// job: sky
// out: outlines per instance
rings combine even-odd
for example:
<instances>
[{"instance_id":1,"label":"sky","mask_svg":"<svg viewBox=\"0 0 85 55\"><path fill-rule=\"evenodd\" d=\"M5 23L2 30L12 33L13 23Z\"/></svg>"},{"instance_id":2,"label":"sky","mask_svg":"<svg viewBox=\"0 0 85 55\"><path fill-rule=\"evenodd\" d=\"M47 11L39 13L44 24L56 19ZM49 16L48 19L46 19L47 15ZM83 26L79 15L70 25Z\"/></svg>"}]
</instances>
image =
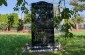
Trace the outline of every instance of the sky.
<instances>
[{"instance_id":1,"label":"sky","mask_svg":"<svg viewBox=\"0 0 85 55\"><path fill-rule=\"evenodd\" d=\"M8 6L7 7L3 5L1 6L0 7L0 14L8 14L16 11L13 10L13 7L15 7L17 0L7 0ZM29 11L31 6L30 5L30 4L35 2L44 1L49 2L53 2L53 0L27 0L27 1L29 5L28 6ZM70 0L66 0L66 7L70 8L71 10L72 6L69 5ZM19 12L15 12L19 14L20 17L21 15L21 11L17 11ZM60 1L58 0L54 0L54 3ZM63 5L63 4L62 3L62 5ZM82 15L82 12L81 13Z\"/></svg>"},{"instance_id":2,"label":"sky","mask_svg":"<svg viewBox=\"0 0 85 55\"><path fill-rule=\"evenodd\" d=\"M13 6L14 8L16 4L16 0L7 0L8 6L7 7L3 5L1 6L0 7L0 12L1 14L5 14L8 13L6 14L11 13L16 11L13 10ZM42 0L27 0L28 4L30 5L32 3L37 2ZM21 14L20 10L18 13L17 11L17 13ZM31 6L28 6L28 10L30 7ZM44 0L44 1L45 1L46 0Z\"/></svg>"}]
</instances>

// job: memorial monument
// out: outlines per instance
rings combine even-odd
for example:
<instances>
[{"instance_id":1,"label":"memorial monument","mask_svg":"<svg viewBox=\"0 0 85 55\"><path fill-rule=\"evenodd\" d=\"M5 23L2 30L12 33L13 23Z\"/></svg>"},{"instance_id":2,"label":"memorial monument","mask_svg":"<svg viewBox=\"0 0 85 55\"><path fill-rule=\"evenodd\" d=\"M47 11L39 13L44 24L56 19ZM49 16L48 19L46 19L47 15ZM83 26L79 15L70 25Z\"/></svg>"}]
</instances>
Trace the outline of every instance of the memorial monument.
<instances>
[{"instance_id":1,"label":"memorial monument","mask_svg":"<svg viewBox=\"0 0 85 55\"><path fill-rule=\"evenodd\" d=\"M32 12L32 46L49 46L47 45L53 46L54 44L54 24L53 11L53 4L42 1L39 2L34 3L33 2L31 6Z\"/></svg>"}]
</instances>

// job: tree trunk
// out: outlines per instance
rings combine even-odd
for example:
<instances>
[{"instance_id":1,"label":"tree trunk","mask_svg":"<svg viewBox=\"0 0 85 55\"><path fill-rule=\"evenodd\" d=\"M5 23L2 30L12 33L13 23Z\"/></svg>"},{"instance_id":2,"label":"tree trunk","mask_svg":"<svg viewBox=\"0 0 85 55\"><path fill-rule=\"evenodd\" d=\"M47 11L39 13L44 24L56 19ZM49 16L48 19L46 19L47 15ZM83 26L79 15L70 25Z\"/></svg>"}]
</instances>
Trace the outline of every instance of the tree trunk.
<instances>
[{"instance_id":1,"label":"tree trunk","mask_svg":"<svg viewBox=\"0 0 85 55\"><path fill-rule=\"evenodd\" d=\"M78 24L77 25L76 23L75 28L77 31L79 27L78 28Z\"/></svg>"},{"instance_id":2,"label":"tree trunk","mask_svg":"<svg viewBox=\"0 0 85 55\"><path fill-rule=\"evenodd\" d=\"M10 24L8 27L8 31L10 31Z\"/></svg>"}]
</instances>

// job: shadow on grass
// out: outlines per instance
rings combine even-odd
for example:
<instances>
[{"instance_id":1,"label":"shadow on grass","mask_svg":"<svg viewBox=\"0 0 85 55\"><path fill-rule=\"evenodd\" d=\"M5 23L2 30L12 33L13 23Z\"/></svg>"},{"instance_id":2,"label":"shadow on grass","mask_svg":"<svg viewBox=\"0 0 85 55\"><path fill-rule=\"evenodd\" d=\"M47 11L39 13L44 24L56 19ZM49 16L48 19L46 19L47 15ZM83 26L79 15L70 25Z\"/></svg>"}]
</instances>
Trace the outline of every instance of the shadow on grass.
<instances>
[{"instance_id":1,"label":"shadow on grass","mask_svg":"<svg viewBox=\"0 0 85 55\"><path fill-rule=\"evenodd\" d=\"M23 55L60 55L62 53L58 52L56 53L50 52L35 52L29 53L30 52L27 53L23 53Z\"/></svg>"},{"instance_id":2,"label":"shadow on grass","mask_svg":"<svg viewBox=\"0 0 85 55\"><path fill-rule=\"evenodd\" d=\"M67 46L65 50L65 52L63 52L63 55L85 55L85 47L80 45L69 45L71 46Z\"/></svg>"},{"instance_id":3,"label":"shadow on grass","mask_svg":"<svg viewBox=\"0 0 85 55\"><path fill-rule=\"evenodd\" d=\"M79 38L84 38L85 40L85 35L73 35Z\"/></svg>"},{"instance_id":4,"label":"shadow on grass","mask_svg":"<svg viewBox=\"0 0 85 55\"><path fill-rule=\"evenodd\" d=\"M63 45L65 49L65 52L63 52L63 55L85 55L85 35L74 35L74 37L72 39L69 39L69 40L61 40L64 41L63 44L65 44L65 45ZM65 43L66 42L66 43Z\"/></svg>"},{"instance_id":5,"label":"shadow on grass","mask_svg":"<svg viewBox=\"0 0 85 55\"><path fill-rule=\"evenodd\" d=\"M59 39L61 42L62 46L65 51L60 53L63 53L60 55L85 55L85 35L74 35L73 38L69 38L65 39L65 36L64 38L61 34L61 36L56 36L56 39ZM56 53L56 55L57 55L57 54Z\"/></svg>"}]
</instances>

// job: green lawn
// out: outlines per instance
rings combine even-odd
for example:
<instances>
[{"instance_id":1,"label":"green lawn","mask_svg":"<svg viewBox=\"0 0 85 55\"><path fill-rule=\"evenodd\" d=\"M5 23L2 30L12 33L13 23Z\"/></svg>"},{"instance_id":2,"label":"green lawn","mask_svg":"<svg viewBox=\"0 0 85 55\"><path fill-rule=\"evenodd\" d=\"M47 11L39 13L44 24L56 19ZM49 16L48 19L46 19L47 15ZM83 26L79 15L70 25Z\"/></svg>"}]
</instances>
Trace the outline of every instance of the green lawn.
<instances>
[{"instance_id":1,"label":"green lawn","mask_svg":"<svg viewBox=\"0 0 85 55\"><path fill-rule=\"evenodd\" d=\"M63 37L59 37L56 39L60 39L62 44L62 46L65 51L61 53L63 54L61 55L85 55L85 35L74 35L74 37L72 38L64 39Z\"/></svg>"},{"instance_id":2,"label":"green lawn","mask_svg":"<svg viewBox=\"0 0 85 55\"><path fill-rule=\"evenodd\" d=\"M41 54L39 54L37 53L38 54L32 53L27 52L29 53L22 53L22 48L24 47L25 43L29 43L30 45L31 41L31 35L29 34L23 34L25 35L21 34L19 35L17 34L0 34L0 55L34 55L32 54L37 55L41 55L44 53ZM74 36L75 37L66 39L64 37L60 36L55 36L55 39L59 39L61 41L62 45L62 46L65 51L57 51L54 53L49 53L49 52L43 55L50 55L48 54L53 55L85 55L85 33L83 32L79 33L81 32L73 32Z\"/></svg>"},{"instance_id":3,"label":"green lawn","mask_svg":"<svg viewBox=\"0 0 85 55\"><path fill-rule=\"evenodd\" d=\"M22 49L26 43L29 43L30 45L31 40L30 35L25 34L27 35L23 35L11 34L0 34L0 55L21 55L22 53Z\"/></svg>"}]
</instances>

